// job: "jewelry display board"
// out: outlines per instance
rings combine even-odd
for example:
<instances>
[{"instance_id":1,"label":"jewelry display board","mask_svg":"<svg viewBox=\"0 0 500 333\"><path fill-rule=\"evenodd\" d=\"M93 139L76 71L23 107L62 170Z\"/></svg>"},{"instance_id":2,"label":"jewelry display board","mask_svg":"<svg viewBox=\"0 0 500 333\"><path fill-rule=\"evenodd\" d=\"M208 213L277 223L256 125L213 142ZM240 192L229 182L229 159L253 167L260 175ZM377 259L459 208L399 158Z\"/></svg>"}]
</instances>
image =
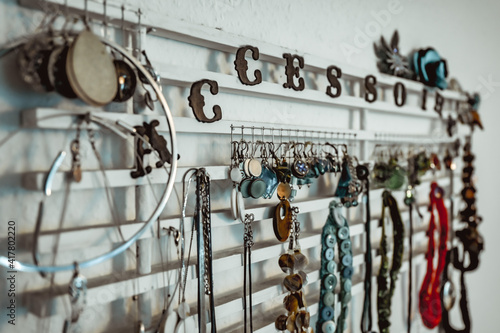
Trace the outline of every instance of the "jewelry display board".
<instances>
[{"instance_id":1,"label":"jewelry display board","mask_svg":"<svg viewBox=\"0 0 500 333\"><path fill-rule=\"evenodd\" d=\"M47 199L43 226L36 237L40 266L54 262L71 267L48 278L35 272L19 272L17 286L19 326L30 332L34 326L48 332L61 330L71 310L67 287L75 270L72 265L111 251L139 232L156 204L155 191L169 186L169 177L173 178L172 191L162 211L125 251L109 259L78 268L87 280L86 301L77 323L81 332L137 332L142 322L146 332L154 332L164 325L166 304L174 311L178 304L179 255L176 244L180 222L184 219L186 244L191 237L195 204L194 185L188 193L185 220L182 216L183 175L192 168L204 168L211 179L211 223L213 258L213 290L218 332L243 332L244 303L242 291L244 270L243 223L231 217L231 142L235 140L281 142L294 139L319 143L344 144L360 163L373 163L376 149L426 149L443 152L459 138L463 143L470 130L461 125L451 138L447 133L447 116L456 114L459 103L468 100L463 93L446 90L437 92L425 88L421 83L335 63L335 59L322 59L309 54L182 21L166 20L154 13L108 1L105 20L102 2L79 2L45 1L61 11L88 16L91 28L96 34L119 44L137 55L145 49L152 65L160 73L162 92L172 115L172 124L166 123L157 100L152 111L143 106L144 89L131 101L99 108L61 102L23 108L9 117L19 119L18 136L69 142L75 137L74 117L91 115L112 123L118 120L134 125L159 120L158 134L176 134L178 159L176 172L165 173L155 168L147 177L133 178L134 147L105 142L102 147L105 170L95 161L82 165L81 180L70 187L71 200L81 200L84 206L63 214L62 202L67 193L67 165L54 175L51 186L53 198ZM273 232L272 220L278 197L244 200L246 214L253 214L253 244L251 257L253 328L255 332L275 332L275 320L283 311L283 274L278 265L278 257L286 251L288 243L278 243ZM307 268L308 284L303 288L312 322L317 320L320 288L321 236L339 176L331 173L298 190L292 204L299 212L301 250L310 259ZM406 326L409 236L412 237L414 295L418 294L426 264L428 213L430 183L436 181L445 189L447 205L458 198L460 161L457 157L457 173L442 170L426 174L417 188L417 206L424 216L420 220L415 213L413 235L405 228L403 261L395 294L391 320L396 331ZM37 154L17 154L18 165L14 171L2 169L3 175L20 174L19 189L12 186L0 210L17 214L7 206L15 199L21 210L33 210L13 219L24 218L17 231L16 261L30 262L37 221L35 209L46 185L47 173L58 150L52 149L42 161L32 160ZM347 321L347 332L358 332L363 303L366 239L364 220L365 207L362 203L357 207L341 208L348 221L352 245L352 301ZM371 248L373 260L373 287L380 267L380 224L383 189L371 187ZM185 296L191 315L197 317L197 247L195 241L186 274ZM256 69L261 73L261 83L251 85L242 83L235 67L237 51L244 46L257 47L259 54L256 60L248 50L246 54L248 80L254 80ZM219 91L209 90L209 84L201 85L203 115L208 119L216 117L218 105L221 120L201 122L192 104L193 88L200 80L216 81ZM342 94L334 98L328 94L330 65L342 68ZM365 78L368 74L376 76L378 99L372 103L365 101ZM120 227L118 232L105 201L107 191L114 193ZM299 73L289 84L286 55L303 57L304 65L292 60ZM393 195L400 202L403 224L408 225L408 209L403 203L404 191L394 191ZM402 82L406 90L406 100L403 106L393 92ZM19 0L20 5L38 11L39 0ZM421 328L416 295L414 307L414 327ZM439 97L444 99L440 114L434 110ZM92 148L86 145L83 160L92 154ZM387 227L390 252L393 228ZM304 89L297 89L299 78L303 79ZM65 218L63 227L59 226L61 213ZM8 238L0 236L0 244L5 244ZM3 134L11 129L0 125ZM453 223L450 233L459 225Z\"/></svg>"}]
</instances>

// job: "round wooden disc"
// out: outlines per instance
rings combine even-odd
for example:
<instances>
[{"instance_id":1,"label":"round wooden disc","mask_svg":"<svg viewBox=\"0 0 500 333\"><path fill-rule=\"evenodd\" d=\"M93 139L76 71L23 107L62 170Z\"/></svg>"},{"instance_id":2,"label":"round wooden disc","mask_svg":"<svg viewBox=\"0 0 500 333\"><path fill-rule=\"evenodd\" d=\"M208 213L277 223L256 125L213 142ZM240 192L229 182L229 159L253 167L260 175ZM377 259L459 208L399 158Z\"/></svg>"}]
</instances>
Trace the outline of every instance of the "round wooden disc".
<instances>
[{"instance_id":1,"label":"round wooden disc","mask_svg":"<svg viewBox=\"0 0 500 333\"><path fill-rule=\"evenodd\" d=\"M262 167L261 163L257 160L252 158L249 162L248 165L248 170L251 176L258 177L261 175L262 171Z\"/></svg>"},{"instance_id":2,"label":"round wooden disc","mask_svg":"<svg viewBox=\"0 0 500 333\"><path fill-rule=\"evenodd\" d=\"M251 177L252 175L250 173L249 168L249 164L251 160L252 159L246 159L243 163L243 170L245 174L247 177Z\"/></svg>"},{"instance_id":3,"label":"round wooden disc","mask_svg":"<svg viewBox=\"0 0 500 333\"><path fill-rule=\"evenodd\" d=\"M283 272L289 274L292 272L295 264L295 257L292 255L288 253L283 253L279 258L278 263Z\"/></svg>"},{"instance_id":4,"label":"round wooden disc","mask_svg":"<svg viewBox=\"0 0 500 333\"><path fill-rule=\"evenodd\" d=\"M281 242L285 242L288 238L291 232L292 216L290 207L290 203L286 199L281 201L276 207L273 219L273 227L276 238ZM283 211L283 218L282 215L282 209Z\"/></svg>"},{"instance_id":5,"label":"round wooden disc","mask_svg":"<svg viewBox=\"0 0 500 333\"><path fill-rule=\"evenodd\" d=\"M291 274L293 275L289 275L284 278L283 283L284 286L288 291L295 292L299 291L302 287L303 283L301 276L298 274Z\"/></svg>"},{"instance_id":6,"label":"round wooden disc","mask_svg":"<svg viewBox=\"0 0 500 333\"><path fill-rule=\"evenodd\" d=\"M80 99L89 104L95 106L101 106L110 103L116 95L117 89L117 76L112 57L108 53L98 37L89 30L86 30L81 32L70 47L66 64L66 69L69 81L71 86Z\"/></svg>"},{"instance_id":7,"label":"round wooden disc","mask_svg":"<svg viewBox=\"0 0 500 333\"><path fill-rule=\"evenodd\" d=\"M278 185L277 192L278 198L280 199L284 198L285 199L289 199L292 191L290 184L286 183L281 183Z\"/></svg>"}]
</instances>

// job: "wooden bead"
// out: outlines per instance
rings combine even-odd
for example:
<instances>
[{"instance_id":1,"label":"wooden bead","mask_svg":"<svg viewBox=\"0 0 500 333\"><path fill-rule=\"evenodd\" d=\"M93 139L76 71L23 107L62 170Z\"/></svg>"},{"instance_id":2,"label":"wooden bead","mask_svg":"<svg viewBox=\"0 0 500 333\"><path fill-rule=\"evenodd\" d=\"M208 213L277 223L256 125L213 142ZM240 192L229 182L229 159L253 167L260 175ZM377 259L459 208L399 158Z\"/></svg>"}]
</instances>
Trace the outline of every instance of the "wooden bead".
<instances>
[{"instance_id":1,"label":"wooden bead","mask_svg":"<svg viewBox=\"0 0 500 333\"><path fill-rule=\"evenodd\" d=\"M297 270L302 270L307 266L309 262L307 256L303 255L300 250L295 250L294 252L295 264L294 269Z\"/></svg>"},{"instance_id":2,"label":"wooden bead","mask_svg":"<svg viewBox=\"0 0 500 333\"><path fill-rule=\"evenodd\" d=\"M292 313L288 316L286 324L286 329L290 332L295 332L296 330L295 319L296 321L296 314L294 313Z\"/></svg>"},{"instance_id":3,"label":"wooden bead","mask_svg":"<svg viewBox=\"0 0 500 333\"><path fill-rule=\"evenodd\" d=\"M309 312L302 310L296 316L296 325L300 332L308 327L309 327L310 323L310 316Z\"/></svg>"},{"instance_id":4,"label":"wooden bead","mask_svg":"<svg viewBox=\"0 0 500 333\"><path fill-rule=\"evenodd\" d=\"M281 183L278 185L277 192L278 197L280 200L284 200L284 199L288 200L291 194L292 190L289 183Z\"/></svg>"},{"instance_id":5,"label":"wooden bead","mask_svg":"<svg viewBox=\"0 0 500 333\"><path fill-rule=\"evenodd\" d=\"M298 291L298 292L292 294L298 299L299 308L303 308L307 307L307 304L304 296L302 291Z\"/></svg>"},{"instance_id":6,"label":"wooden bead","mask_svg":"<svg viewBox=\"0 0 500 333\"><path fill-rule=\"evenodd\" d=\"M285 253L286 254L282 254L279 258L279 265L283 272L288 274L292 272L294 268L295 264L295 256Z\"/></svg>"},{"instance_id":7,"label":"wooden bead","mask_svg":"<svg viewBox=\"0 0 500 333\"><path fill-rule=\"evenodd\" d=\"M286 310L290 312L297 312L299 309L299 301L297 297L293 293L289 295L284 297L283 302L284 305Z\"/></svg>"},{"instance_id":8,"label":"wooden bead","mask_svg":"<svg viewBox=\"0 0 500 333\"><path fill-rule=\"evenodd\" d=\"M304 271L300 270L298 273L301 277L303 282L303 286L307 285L308 284L308 280L307 275Z\"/></svg>"},{"instance_id":9,"label":"wooden bead","mask_svg":"<svg viewBox=\"0 0 500 333\"><path fill-rule=\"evenodd\" d=\"M287 329L287 322L288 316L287 316L283 314L276 319L275 324L275 328L278 330L283 331Z\"/></svg>"},{"instance_id":10,"label":"wooden bead","mask_svg":"<svg viewBox=\"0 0 500 333\"><path fill-rule=\"evenodd\" d=\"M299 291L302 287L303 282L301 276L298 274L293 274L286 277L285 278L283 283L285 287L285 288L291 292L295 292Z\"/></svg>"}]
</instances>

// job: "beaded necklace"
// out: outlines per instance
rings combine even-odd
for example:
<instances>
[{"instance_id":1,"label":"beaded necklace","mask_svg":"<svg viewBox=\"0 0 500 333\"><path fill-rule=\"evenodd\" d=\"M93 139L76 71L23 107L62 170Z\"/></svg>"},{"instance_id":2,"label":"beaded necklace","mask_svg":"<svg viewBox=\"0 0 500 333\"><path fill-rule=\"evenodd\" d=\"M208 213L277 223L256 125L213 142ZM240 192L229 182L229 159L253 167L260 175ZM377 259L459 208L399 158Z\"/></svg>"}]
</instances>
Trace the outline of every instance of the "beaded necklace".
<instances>
[{"instance_id":1,"label":"beaded necklace","mask_svg":"<svg viewBox=\"0 0 500 333\"><path fill-rule=\"evenodd\" d=\"M388 191L384 191L382 195L383 199L382 213L380 221L382 228L382 232L380 248L381 256L381 265L379 273L377 277L377 284L378 288L377 295L378 326L381 333L389 333L390 323L389 319L391 314L391 302L399 272L402 264L403 254L403 246L404 228L400 213L395 199ZM385 208L389 206L390 214L394 226L393 237L394 247L392 265L390 272L390 283L388 286L389 264L389 260L387 255L388 251L388 247L385 230Z\"/></svg>"},{"instance_id":2,"label":"beaded necklace","mask_svg":"<svg viewBox=\"0 0 500 333\"><path fill-rule=\"evenodd\" d=\"M352 249L348 222L340 212L342 205L335 200L330 203L330 212L322 232L321 274L322 279L321 286L319 304L319 316L317 324L316 332L331 333L341 333L346 329L347 323L348 305L352 297L351 293L352 283L351 279L353 274L352 259ZM339 299L341 303L341 311L335 324L334 320L335 314L335 297L334 293L337 282L337 278L335 274L337 266L340 277L340 290ZM335 260L335 244L338 248L339 258L338 266Z\"/></svg>"}]
</instances>

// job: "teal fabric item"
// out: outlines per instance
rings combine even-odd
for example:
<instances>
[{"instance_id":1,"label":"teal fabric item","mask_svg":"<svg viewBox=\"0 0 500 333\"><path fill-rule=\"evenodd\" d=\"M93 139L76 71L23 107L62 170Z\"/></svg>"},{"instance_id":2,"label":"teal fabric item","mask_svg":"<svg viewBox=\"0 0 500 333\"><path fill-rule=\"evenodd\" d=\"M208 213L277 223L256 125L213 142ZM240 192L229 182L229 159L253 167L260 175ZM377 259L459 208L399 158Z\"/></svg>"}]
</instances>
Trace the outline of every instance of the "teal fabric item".
<instances>
[{"instance_id":1,"label":"teal fabric item","mask_svg":"<svg viewBox=\"0 0 500 333\"><path fill-rule=\"evenodd\" d=\"M440 55L432 48L424 49L418 51L413 54L413 69L420 81L429 86L437 87L441 89L446 89L448 85L446 81L447 73L446 61L440 57Z\"/></svg>"}]
</instances>

